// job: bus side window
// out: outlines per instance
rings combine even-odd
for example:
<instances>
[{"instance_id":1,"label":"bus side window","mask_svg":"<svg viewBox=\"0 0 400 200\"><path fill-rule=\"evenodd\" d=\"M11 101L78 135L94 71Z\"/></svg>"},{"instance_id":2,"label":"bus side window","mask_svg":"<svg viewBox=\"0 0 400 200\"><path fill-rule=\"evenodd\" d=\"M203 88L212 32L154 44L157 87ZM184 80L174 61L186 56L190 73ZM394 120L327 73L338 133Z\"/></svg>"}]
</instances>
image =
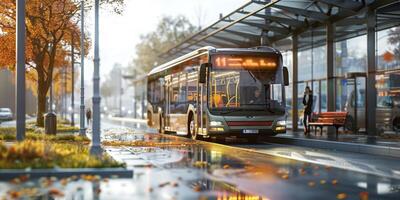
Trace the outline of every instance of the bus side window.
<instances>
[{"instance_id":1,"label":"bus side window","mask_svg":"<svg viewBox=\"0 0 400 200\"><path fill-rule=\"evenodd\" d=\"M171 92L171 96L170 109L171 113L177 113L176 110L176 106L178 102L178 97L179 87L178 76L177 74L173 74L172 77L172 81L171 85L172 89Z\"/></svg>"}]
</instances>

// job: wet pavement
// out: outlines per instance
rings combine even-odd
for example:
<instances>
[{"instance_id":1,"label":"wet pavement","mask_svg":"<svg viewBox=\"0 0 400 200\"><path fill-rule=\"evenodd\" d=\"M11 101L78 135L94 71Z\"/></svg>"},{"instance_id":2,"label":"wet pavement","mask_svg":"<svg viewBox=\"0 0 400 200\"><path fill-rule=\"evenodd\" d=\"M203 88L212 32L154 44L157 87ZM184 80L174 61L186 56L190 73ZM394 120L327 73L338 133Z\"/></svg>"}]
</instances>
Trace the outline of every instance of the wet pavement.
<instances>
[{"instance_id":1,"label":"wet pavement","mask_svg":"<svg viewBox=\"0 0 400 200\"><path fill-rule=\"evenodd\" d=\"M116 143L105 148L115 159L126 163L129 169L134 169L134 176L130 179L91 177L72 177L60 180L55 178L50 179L26 180L21 179L4 182L0 182L0 197L19 197L23 195L45 198L54 197L60 199L308 199L400 199L400 180L395 178L375 175L342 168L337 168L327 162L323 165L243 150L236 147L205 142L196 142L180 137L150 134L123 127L107 127L103 132L103 140ZM130 146L119 146L125 144Z\"/></svg>"},{"instance_id":2,"label":"wet pavement","mask_svg":"<svg viewBox=\"0 0 400 200\"><path fill-rule=\"evenodd\" d=\"M302 131L298 131L294 132L290 130L285 134L277 135L277 137L285 138L302 139L312 139L326 141L334 141L350 143L361 144L381 146L387 147L400 148L400 133L394 132L388 132L379 136L368 136L365 132L356 134L348 133L344 133L340 132L337 139L333 133L328 135L325 131L321 134L318 130L316 134L312 130L306 137Z\"/></svg>"}]
</instances>

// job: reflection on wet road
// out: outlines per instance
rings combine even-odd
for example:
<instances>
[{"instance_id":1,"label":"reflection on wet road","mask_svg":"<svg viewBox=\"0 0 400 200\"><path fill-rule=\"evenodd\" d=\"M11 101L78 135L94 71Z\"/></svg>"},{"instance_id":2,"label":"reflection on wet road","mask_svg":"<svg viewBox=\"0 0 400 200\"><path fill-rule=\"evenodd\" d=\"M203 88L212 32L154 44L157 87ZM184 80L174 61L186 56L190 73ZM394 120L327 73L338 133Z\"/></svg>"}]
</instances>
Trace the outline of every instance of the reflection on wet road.
<instances>
[{"instance_id":1,"label":"reflection on wet road","mask_svg":"<svg viewBox=\"0 0 400 200\"><path fill-rule=\"evenodd\" d=\"M339 199L359 199L367 196L371 199L396 199L400 194L399 187L400 181L395 179L381 178L377 176L325 166L296 161L284 158L246 151L218 144L194 142L180 146L170 145L178 141L189 141L183 138L176 137L144 134L141 139L156 143L165 143L165 146L157 147L127 147L123 150L112 148L110 150L116 159L126 162L128 166L134 168L136 173L142 174L142 179L138 182L145 182L151 191L160 190L160 186L170 187L178 185L184 190L179 190L179 195L175 198L183 198L192 193L212 199L227 197L242 197L249 195L258 199L312 199L316 198ZM127 135L121 134L120 139L126 139ZM153 195L160 195L156 191ZM182 192L189 191L189 193Z\"/></svg>"},{"instance_id":2,"label":"reflection on wet road","mask_svg":"<svg viewBox=\"0 0 400 200\"><path fill-rule=\"evenodd\" d=\"M269 155L247 151L228 146L204 142L195 142L181 137L167 136L155 134L140 134L128 129L103 131L104 140L108 140L110 145L106 149L115 159L126 163L128 167L134 170L134 177L130 179L113 178L109 179L95 178L71 178L64 180L53 179L50 185L42 184L45 179L14 183L0 182L0 196L13 196L13 192L28 193L33 190L42 197L54 196L59 195L67 199L193 199L350 199L399 199L400 193L400 180L391 178L385 178L364 173L340 169L327 165L326 166ZM119 146L124 144L128 146Z\"/></svg>"}]
</instances>

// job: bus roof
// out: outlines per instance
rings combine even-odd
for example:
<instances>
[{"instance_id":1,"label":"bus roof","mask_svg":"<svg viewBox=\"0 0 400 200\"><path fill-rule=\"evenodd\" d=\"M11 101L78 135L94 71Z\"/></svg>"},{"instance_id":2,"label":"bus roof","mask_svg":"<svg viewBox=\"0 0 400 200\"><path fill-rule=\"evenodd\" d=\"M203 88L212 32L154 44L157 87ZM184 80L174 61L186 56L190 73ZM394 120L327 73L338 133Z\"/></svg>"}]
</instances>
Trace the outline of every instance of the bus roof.
<instances>
[{"instance_id":1,"label":"bus roof","mask_svg":"<svg viewBox=\"0 0 400 200\"><path fill-rule=\"evenodd\" d=\"M211 51L216 53L233 52L240 52L244 53L248 52L249 53L253 52L266 53L273 53L280 54L280 52L276 49L271 47L263 46L256 47L250 48L215 48L210 46L206 46L193 51L189 53L156 67L149 72L148 75L149 76L163 71L174 67L175 66L188 60L205 52L211 52Z\"/></svg>"}]
</instances>

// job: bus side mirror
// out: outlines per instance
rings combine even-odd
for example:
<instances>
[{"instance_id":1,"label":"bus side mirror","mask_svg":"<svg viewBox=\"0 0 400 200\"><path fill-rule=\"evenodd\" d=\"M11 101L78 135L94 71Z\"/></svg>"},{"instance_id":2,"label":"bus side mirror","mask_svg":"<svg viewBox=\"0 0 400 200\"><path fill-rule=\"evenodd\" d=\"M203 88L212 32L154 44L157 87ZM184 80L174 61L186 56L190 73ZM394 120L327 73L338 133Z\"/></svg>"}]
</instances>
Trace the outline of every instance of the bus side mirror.
<instances>
[{"instance_id":1,"label":"bus side mirror","mask_svg":"<svg viewBox=\"0 0 400 200\"><path fill-rule=\"evenodd\" d=\"M283 80L284 86L289 86L289 73L287 67L283 67Z\"/></svg>"},{"instance_id":2,"label":"bus side mirror","mask_svg":"<svg viewBox=\"0 0 400 200\"><path fill-rule=\"evenodd\" d=\"M211 66L211 64L209 63L202 63L200 67L199 74L199 83L203 84L206 83L207 72L207 68Z\"/></svg>"}]
</instances>

